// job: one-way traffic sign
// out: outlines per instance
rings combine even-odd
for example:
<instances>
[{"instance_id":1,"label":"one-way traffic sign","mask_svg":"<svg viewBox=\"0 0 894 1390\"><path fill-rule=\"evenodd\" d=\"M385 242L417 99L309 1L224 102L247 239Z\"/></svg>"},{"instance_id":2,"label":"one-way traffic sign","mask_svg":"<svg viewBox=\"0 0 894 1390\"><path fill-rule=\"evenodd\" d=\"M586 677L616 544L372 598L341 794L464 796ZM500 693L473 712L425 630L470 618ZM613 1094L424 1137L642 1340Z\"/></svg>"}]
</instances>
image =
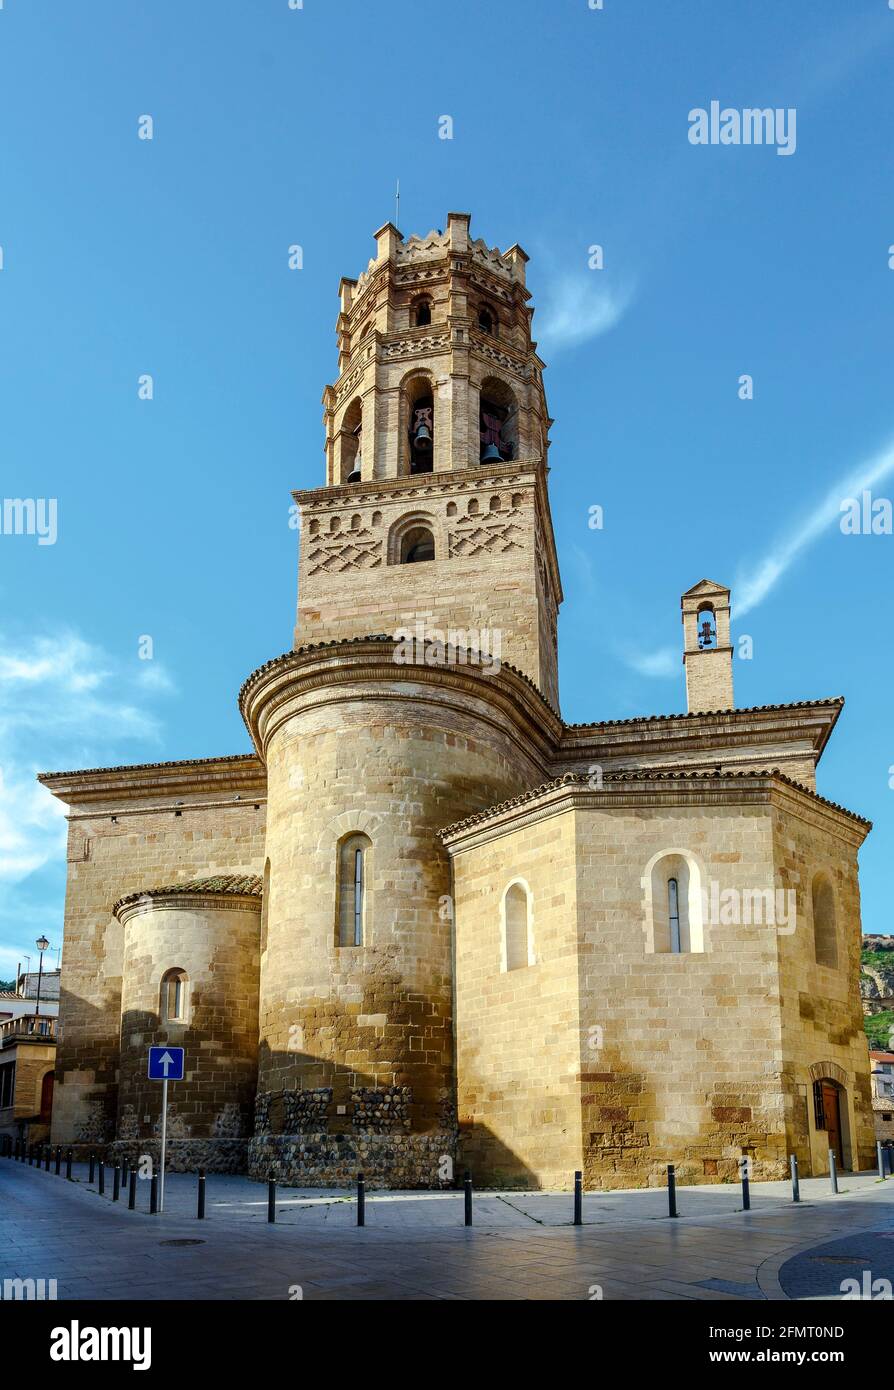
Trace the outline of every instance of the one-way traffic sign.
<instances>
[{"instance_id":1,"label":"one-way traffic sign","mask_svg":"<svg viewBox=\"0 0 894 1390\"><path fill-rule=\"evenodd\" d=\"M148 1067L148 1078L165 1081L170 1080L182 1080L184 1073L184 1047L153 1046L149 1048Z\"/></svg>"}]
</instances>

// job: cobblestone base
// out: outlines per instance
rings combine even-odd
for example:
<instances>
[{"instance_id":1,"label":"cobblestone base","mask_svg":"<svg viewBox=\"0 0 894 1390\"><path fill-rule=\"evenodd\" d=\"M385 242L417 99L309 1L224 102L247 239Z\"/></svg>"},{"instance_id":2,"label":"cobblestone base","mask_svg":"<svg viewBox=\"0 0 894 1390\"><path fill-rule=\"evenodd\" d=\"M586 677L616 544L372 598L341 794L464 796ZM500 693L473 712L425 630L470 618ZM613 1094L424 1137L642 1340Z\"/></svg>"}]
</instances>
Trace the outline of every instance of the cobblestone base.
<instances>
[{"instance_id":1,"label":"cobblestone base","mask_svg":"<svg viewBox=\"0 0 894 1390\"><path fill-rule=\"evenodd\" d=\"M282 1185L306 1187L338 1187L355 1184L358 1173L363 1172L368 1189L449 1189L453 1187L456 1168L456 1136L447 1131L423 1135L377 1134L333 1136L326 1133L256 1136L249 1144L248 1172L251 1177L261 1180L272 1174Z\"/></svg>"},{"instance_id":2,"label":"cobblestone base","mask_svg":"<svg viewBox=\"0 0 894 1390\"><path fill-rule=\"evenodd\" d=\"M176 1172L196 1172L201 1168L207 1172L242 1174L246 1173L248 1141L244 1139L209 1138L205 1139L169 1139L166 1145L166 1170ZM160 1145L157 1139L143 1141L135 1140L117 1141L106 1146L105 1161L109 1164L119 1163L126 1157L131 1164L139 1162L140 1158L148 1154L156 1165L160 1158Z\"/></svg>"}]
</instances>

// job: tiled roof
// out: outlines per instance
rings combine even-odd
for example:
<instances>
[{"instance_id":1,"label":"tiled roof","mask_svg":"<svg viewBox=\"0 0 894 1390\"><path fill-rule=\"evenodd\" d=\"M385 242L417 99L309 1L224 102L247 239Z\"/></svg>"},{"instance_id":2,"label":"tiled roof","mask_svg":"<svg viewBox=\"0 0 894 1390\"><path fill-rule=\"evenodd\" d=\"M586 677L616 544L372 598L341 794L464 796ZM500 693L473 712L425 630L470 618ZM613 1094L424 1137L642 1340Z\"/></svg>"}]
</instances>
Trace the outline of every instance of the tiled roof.
<instances>
[{"instance_id":1,"label":"tiled roof","mask_svg":"<svg viewBox=\"0 0 894 1390\"><path fill-rule=\"evenodd\" d=\"M115 913L123 906L148 898L182 895L223 895L261 897L263 887L261 878L256 875L235 875L231 874L188 880L178 883L143 890L126 895L116 902L113 909Z\"/></svg>"},{"instance_id":2,"label":"tiled roof","mask_svg":"<svg viewBox=\"0 0 894 1390\"><path fill-rule=\"evenodd\" d=\"M392 634L372 634L351 638L341 638L323 642L308 644L292 650L268 661L251 673L240 688L238 700L241 707L245 695L258 678L280 663L294 657L337 647L371 643L389 643L397 645L397 640ZM548 707L560 719L561 717L558 710L528 675L512 664L501 660L499 668L509 670L527 685ZM401 666L408 667L421 663L404 662ZM473 649L465 647L466 652L474 653Z\"/></svg>"},{"instance_id":3,"label":"tiled roof","mask_svg":"<svg viewBox=\"0 0 894 1390\"><path fill-rule=\"evenodd\" d=\"M624 783L724 781L733 781L746 778L771 776L803 793L818 802L845 815L852 820L871 828L871 822L842 806L820 796L809 788L793 780L776 768L734 771L682 772L645 771L604 773L602 785ZM567 773L561 777L443 828L439 833L442 839L530 802L549 792L564 786L584 786L592 784L590 775L582 773Z\"/></svg>"},{"instance_id":4,"label":"tiled roof","mask_svg":"<svg viewBox=\"0 0 894 1390\"><path fill-rule=\"evenodd\" d=\"M257 761L257 754L252 752L243 754L147 763L122 765L65 771L44 772L37 774L37 780L42 781L58 777L71 776L81 776L97 773L108 773L199 766L220 763L232 763Z\"/></svg>"},{"instance_id":5,"label":"tiled roof","mask_svg":"<svg viewBox=\"0 0 894 1390\"><path fill-rule=\"evenodd\" d=\"M637 716L625 719L567 724L563 727L568 730L578 730L610 728L641 723L688 720L725 715L735 715L794 710L802 708L829 707L841 707L845 704L843 696L779 704L773 704L706 711Z\"/></svg>"}]
</instances>

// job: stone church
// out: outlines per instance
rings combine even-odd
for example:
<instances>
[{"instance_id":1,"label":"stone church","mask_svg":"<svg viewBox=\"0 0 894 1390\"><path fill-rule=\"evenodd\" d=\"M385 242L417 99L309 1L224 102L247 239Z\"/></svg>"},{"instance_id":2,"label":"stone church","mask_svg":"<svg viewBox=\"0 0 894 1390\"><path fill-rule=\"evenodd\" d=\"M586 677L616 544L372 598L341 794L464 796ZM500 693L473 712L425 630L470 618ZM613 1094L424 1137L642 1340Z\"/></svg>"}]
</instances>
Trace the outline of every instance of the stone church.
<instances>
[{"instance_id":1,"label":"stone church","mask_svg":"<svg viewBox=\"0 0 894 1390\"><path fill-rule=\"evenodd\" d=\"M147 1079L147 1048L161 1042L186 1047L186 1079L170 1087L169 1159L174 1167L248 1172L299 1185L343 1185L363 1170L371 1186L448 1187L467 1166L479 1186L567 1187L578 1168L588 1189L654 1185L674 1161L680 1182L732 1180L744 1155L758 1178L782 1177L795 1153L805 1174L825 1172L831 1148L845 1167L871 1166L874 1145L868 1056L859 994L860 920L857 856L869 823L816 793L816 767L843 707L839 697L735 708L729 589L703 578L681 598L687 712L567 725L558 707L557 616L563 596L547 491L550 423L521 246L502 252L471 236L468 215L449 214L445 231L407 239L390 223L375 234L376 253L359 278L340 282L337 381L324 389L326 486L294 494L301 538L294 646L249 675L238 696L253 753L41 775L41 782L69 806L68 879L53 1142L122 1157L157 1151L161 1087Z\"/></svg>"}]
</instances>

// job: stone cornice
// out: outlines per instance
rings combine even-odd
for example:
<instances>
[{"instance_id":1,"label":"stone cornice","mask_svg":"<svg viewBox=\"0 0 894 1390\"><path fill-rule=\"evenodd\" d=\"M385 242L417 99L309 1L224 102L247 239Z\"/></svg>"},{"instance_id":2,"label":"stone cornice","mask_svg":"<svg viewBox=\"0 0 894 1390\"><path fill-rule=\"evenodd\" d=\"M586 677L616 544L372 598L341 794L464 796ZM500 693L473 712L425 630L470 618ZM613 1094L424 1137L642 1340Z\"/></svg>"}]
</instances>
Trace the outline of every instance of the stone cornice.
<instances>
[{"instance_id":1,"label":"stone cornice","mask_svg":"<svg viewBox=\"0 0 894 1390\"><path fill-rule=\"evenodd\" d=\"M497 465L476 465L468 468L388 478L376 478L357 483L293 491L292 496L296 503L309 511L326 510L336 506L341 507L354 501L366 503L416 496L448 495L497 486L507 486L514 480L530 482L534 474L544 471L540 460L519 460Z\"/></svg>"},{"instance_id":2,"label":"stone cornice","mask_svg":"<svg viewBox=\"0 0 894 1390\"><path fill-rule=\"evenodd\" d=\"M711 712L661 715L590 724L564 725L559 757L565 761L588 759L598 763L601 754L615 759L630 755L641 758L653 750L664 755L676 751L692 752L703 748L707 753L722 748L783 742L789 745L798 737L811 748L818 762L844 704L843 697Z\"/></svg>"},{"instance_id":3,"label":"stone cornice","mask_svg":"<svg viewBox=\"0 0 894 1390\"><path fill-rule=\"evenodd\" d=\"M222 793L230 792L242 794L246 801L262 799L266 794L266 769L254 753L222 757L144 764L38 774L38 780L66 804L92 803L117 804L123 799L129 801L155 796L163 797L166 807L174 796L187 794L209 797L217 804Z\"/></svg>"},{"instance_id":4,"label":"stone cornice","mask_svg":"<svg viewBox=\"0 0 894 1390\"><path fill-rule=\"evenodd\" d=\"M872 826L868 821L823 798L774 770L730 773L657 773L609 774L603 778L601 787L584 774L570 774L442 829L440 838L453 855L528 825L574 809L627 810L755 804L774 805L791 813L821 814L833 829L857 848Z\"/></svg>"},{"instance_id":5,"label":"stone cornice","mask_svg":"<svg viewBox=\"0 0 894 1390\"><path fill-rule=\"evenodd\" d=\"M192 908L201 905L238 910L259 909L263 886L261 877L251 874L225 874L135 891L122 897L113 906L113 913L123 924L131 915L154 908L174 909L183 907Z\"/></svg>"},{"instance_id":6,"label":"stone cornice","mask_svg":"<svg viewBox=\"0 0 894 1390\"><path fill-rule=\"evenodd\" d=\"M548 768L561 728L560 718L526 675L504 662L495 674L485 674L487 663L469 652L459 653L447 646L447 660L436 663L394 661L394 654L400 644L388 635L310 645L285 654L259 668L245 681L239 696L240 709L259 754L263 757L270 738L296 699L327 702L360 696L365 700L385 698L455 704L459 711L504 729L526 755ZM399 690L400 686L414 686L415 690ZM490 709L489 715L482 712L481 704Z\"/></svg>"}]
</instances>

